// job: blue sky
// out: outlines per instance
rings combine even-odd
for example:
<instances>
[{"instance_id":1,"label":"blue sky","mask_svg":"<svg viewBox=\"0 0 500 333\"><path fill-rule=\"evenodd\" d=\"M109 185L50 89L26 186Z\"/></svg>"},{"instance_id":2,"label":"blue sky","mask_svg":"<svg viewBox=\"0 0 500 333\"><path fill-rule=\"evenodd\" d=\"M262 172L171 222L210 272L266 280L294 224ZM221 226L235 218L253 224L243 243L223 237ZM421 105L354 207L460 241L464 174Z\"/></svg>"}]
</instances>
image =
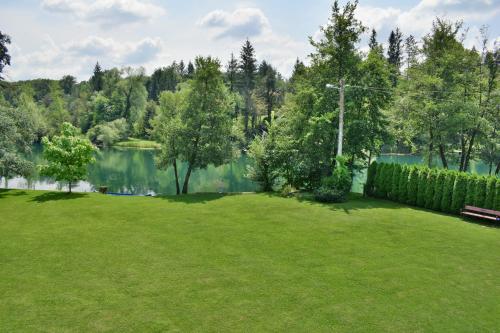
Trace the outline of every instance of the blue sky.
<instances>
[{"instance_id":1,"label":"blue sky","mask_svg":"<svg viewBox=\"0 0 500 333\"><path fill-rule=\"evenodd\" d=\"M308 41L308 35L319 39L319 26L327 22L333 0L259 0L239 1L216 0L1 0L0 30L9 34L14 42L11 46L12 66L6 70L6 76L10 81L38 77L59 78L66 74L75 75L80 81L88 78L97 60L105 67L144 66L149 74L157 67L182 59L186 61L198 55L212 55L226 62L232 51L237 55L246 36L254 43L259 61L265 59L271 62L285 75L289 75L294 62L297 57L307 61L307 55L312 51ZM437 15L453 20L463 20L468 31L464 42L469 46L478 45L479 28L484 25L489 25L490 47L494 47L495 41L500 42L500 0L416 0L412 1L382 0L377 1L360 0L357 15L367 27L377 29L380 42L385 42L391 29L398 25L405 35L412 34L419 38L429 31L433 18ZM359 45L366 48L367 34Z\"/></svg>"}]
</instances>

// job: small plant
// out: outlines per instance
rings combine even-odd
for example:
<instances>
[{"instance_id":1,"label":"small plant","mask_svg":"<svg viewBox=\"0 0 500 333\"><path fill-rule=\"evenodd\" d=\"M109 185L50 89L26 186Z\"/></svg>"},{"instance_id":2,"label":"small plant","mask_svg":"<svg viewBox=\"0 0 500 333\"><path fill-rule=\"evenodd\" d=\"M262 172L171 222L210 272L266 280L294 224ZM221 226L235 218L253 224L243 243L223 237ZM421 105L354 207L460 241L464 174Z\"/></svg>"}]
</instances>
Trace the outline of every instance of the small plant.
<instances>
[{"instance_id":1,"label":"small plant","mask_svg":"<svg viewBox=\"0 0 500 333\"><path fill-rule=\"evenodd\" d=\"M282 197L290 197L294 196L294 195L297 191L293 186L289 184L285 184L282 188L280 193Z\"/></svg>"},{"instance_id":2,"label":"small plant","mask_svg":"<svg viewBox=\"0 0 500 333\"><path fill-rule=\"evenodd\" d=\"M334 170L332 176L323 178L322 182L319 188L314 191L314 196L317 201L324 202L343 202L347 200L347 197L350 192L352 185L352 179L351 174L348 169L346 165L346 160L342 157L337 157L336 160L337 162Z\"/></svg>"}]
</instances>

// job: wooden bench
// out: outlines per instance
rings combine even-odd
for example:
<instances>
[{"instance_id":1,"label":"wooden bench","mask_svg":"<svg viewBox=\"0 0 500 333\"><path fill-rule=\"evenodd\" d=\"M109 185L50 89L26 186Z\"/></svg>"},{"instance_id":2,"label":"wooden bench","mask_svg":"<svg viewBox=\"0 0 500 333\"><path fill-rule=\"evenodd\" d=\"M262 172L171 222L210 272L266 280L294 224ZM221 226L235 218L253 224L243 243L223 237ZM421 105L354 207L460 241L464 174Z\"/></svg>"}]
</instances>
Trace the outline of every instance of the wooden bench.
<instances>
[{"instance_id":1,"label":"wooden bench","mask_svg":"<svg viewBox=\"0 0 500 333\"><path fill-rule=\"evenodd\" d=\"M500 212L492 210L486 209L470 206L465 206L465 207L461 212L462 215L466 216L493 221L500 222Z\"/></svg>"}]
</instances>

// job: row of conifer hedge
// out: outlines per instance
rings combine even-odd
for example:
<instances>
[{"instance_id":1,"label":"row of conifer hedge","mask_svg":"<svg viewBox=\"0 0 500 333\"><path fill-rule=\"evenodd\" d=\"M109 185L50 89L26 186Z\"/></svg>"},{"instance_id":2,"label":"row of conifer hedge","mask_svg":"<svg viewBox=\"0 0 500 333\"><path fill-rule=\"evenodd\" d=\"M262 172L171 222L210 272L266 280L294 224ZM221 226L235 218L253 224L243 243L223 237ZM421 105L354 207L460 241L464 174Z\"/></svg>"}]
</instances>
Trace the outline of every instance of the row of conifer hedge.
<instances>
[{"instance_id":1,"label":"row of conifer hedge","mask_svg":"<svg viewBox=\"0 0 500 333\"><path fill-rule=\"evenodd\" d=\"M430 168L423 166L393 164L395 163L380 163L374 162L369 166L365 191L366 195L385 199L442 212L457 214L467 205L500 211L500 179L495 177L489 177L449 170Z\"/></svg>"}]
</instances>

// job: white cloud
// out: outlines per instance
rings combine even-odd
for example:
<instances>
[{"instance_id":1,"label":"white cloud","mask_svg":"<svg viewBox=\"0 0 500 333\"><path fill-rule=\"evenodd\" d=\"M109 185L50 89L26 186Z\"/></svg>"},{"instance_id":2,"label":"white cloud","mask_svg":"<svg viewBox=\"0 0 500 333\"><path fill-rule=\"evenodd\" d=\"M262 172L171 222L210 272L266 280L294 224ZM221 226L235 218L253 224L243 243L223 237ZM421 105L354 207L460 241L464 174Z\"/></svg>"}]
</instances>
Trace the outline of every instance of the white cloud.
<instances>
[{"instance_id":1,"label":"white cloud","mask_svg":"<svg viewBox=\"0 0 500 333\"><path fill-rule=\"evenodd\" d=\"M152 4L141 0L93 0L89 1L79 0L42 0L42 6L45 10L56 13L64 13L69 14L84 22L96 23L105 29L124 24L147 21L165 14L164 8Z\"/></svg>"},{"instance_id":2,"label":"white cloud","mask_svg":"<svg viewBox=\"0 0 500 333\"><path fill-rule=\"evenodd\" d=\"M23 52L17 45L13 50L13 67L9 69L8 73L11 80L40 77L57 79L66 74L70 74L85 80L89 75L95 62L99 61L104 68L130 66L146 66L161 56L165 57L163 42L158 38L145 38L139 41L122 43L111 38L103 38L95 36L91 36L83 40L66 43L59 46L50 38L46 37L39 51L28 53Z\"/></svg>"},{"instance_id":3,"label":"white cloud","mask_svg":"<svg viewBox=\"0 0 500 333\"><path fill-rule=\"evenodd\" d=\"M391 29L397 26L401 28L405 33L419 36L430 31L433 21L437 16L446 18L452 20L462 20L468 24L472 24L480 22L485 22L499 15L500 13L500 6L491 0L421 0L417 5L407 10L402 10L391 7L386 7L358 6L357 13L358 18L367 26L376 30Z\"/></svg>"},{"instance_id":4,"label":"white cloud","mask_svg":"<svg viewBox=\"0 0 500 333\"><path fill-rule=\"evenodd\" d=\"M232 12L228 12L221 10L215 10L209 13L198 22L198 26L209 29L214 33L214 37L218 39L227 37L237 39L247 38L258 36L270 30L270 26L269 21L262 11L257 8L239 8Z\"/></svg>"}]
</instances>

